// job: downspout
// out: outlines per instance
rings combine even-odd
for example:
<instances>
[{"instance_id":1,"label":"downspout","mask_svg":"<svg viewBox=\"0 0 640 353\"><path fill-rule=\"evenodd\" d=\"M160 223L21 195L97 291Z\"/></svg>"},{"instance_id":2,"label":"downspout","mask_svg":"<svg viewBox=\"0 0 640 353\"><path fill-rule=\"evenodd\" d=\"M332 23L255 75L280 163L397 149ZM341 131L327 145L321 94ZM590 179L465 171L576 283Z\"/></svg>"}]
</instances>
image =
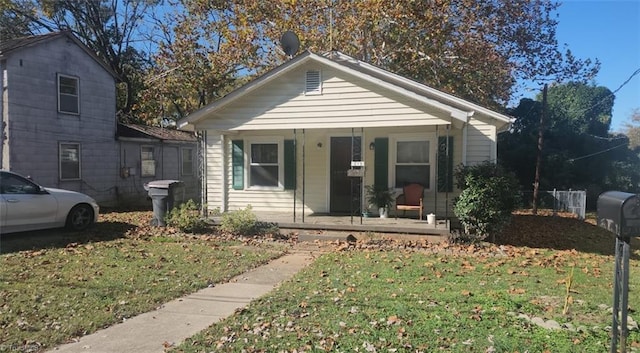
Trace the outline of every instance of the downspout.
<instances>
[{"instance_id":1,"label":"downspout","mask_svg":"<svg viewBox=\"0 0 640 353\"><path fill-rule=\"evenodd\" d=\"M467 149L468 143L467 145L468 131L468 122L464 124L462 131L462 158L461 162L465 167L467 164Z\"/></svg>"},{"instance_id":2,"label":"downspout","mask_svg":"<svg viewBox=\"0 0 640 353\"><path fill-rule=\"evenodd\" d=\"M0 169L5 169L10 170L9 150L9 146L5 144L8 139L8 128L9 124L8 117L8 73L6 67L6 60L0 60L0 74L2 75L1 79L0 104Z\"/></svg>"},{"instance_id":3,"label":"downspout","mask_svg":"<svg viewBox=\"0 0 640 353\"><path fill-rule=\"evenodd\" d=\"M200 165L198 171L200 174L200 184L198 187L201 193L201 206L204 216L208 216L208 198L206 166L206 143L207 131L205 130L197 134L199 143L198 146L198 160Z\"/></svg>"}]
</instances>

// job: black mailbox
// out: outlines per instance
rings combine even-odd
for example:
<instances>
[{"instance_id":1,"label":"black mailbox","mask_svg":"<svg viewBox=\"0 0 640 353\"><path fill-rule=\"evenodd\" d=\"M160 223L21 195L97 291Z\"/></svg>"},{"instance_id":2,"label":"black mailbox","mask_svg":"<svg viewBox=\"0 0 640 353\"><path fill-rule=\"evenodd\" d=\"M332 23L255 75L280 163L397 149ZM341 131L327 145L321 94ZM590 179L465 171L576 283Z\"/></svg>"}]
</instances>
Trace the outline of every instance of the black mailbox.
<instances>
[{"instance_id":1,"label":"black mailbox","mask_svg":"<svg viewBox=\"0 0 640 353\"><path fill-rule=\"evenodd\" d=\"M614 233L619 237L640 236L640 198L638 195L619 191L609 191L601 194L598 199L597 204L597 221L599 226Z\"/></svg>"}]
</instances>

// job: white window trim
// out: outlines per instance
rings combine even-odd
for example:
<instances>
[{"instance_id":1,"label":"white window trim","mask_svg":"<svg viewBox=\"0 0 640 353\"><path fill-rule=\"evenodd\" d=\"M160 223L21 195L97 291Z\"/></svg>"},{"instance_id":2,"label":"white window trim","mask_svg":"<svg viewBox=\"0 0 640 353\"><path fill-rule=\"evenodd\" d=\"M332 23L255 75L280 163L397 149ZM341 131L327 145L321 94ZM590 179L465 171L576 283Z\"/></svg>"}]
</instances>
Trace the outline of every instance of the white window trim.
<instances>
[{"instance_id":1,"label":"white window trim","mask_svg":"<svg viewBox=\"0 0 640 353\"><path fill-rule=\"evenodd\" d=\"M82 155L81 150L82 152L81 144L76 142L59 142L58 158L59 178L60 181L74 181L82 179ZM77 146L78 150L78 178L63 178L62 173L62 145L73 145Z\"/></svg>"},{"instance_id":2,"label":"white window trim","mask_svg":"<svg viewBox=\"0 0 640 353\"><path fill-rule=\"evenodd\" d=\"M246 137L244 140L244 169L245 171L244 176L245 190L277 190L279 191L284 190L284 137L276 136L267 137L261 136L263 137ZM274 187L266 186L251 186L250 174L251 174L251 144L277 144L278 148L278 186Z\"/></svg>"},{"instance_id":3,"label":"white window trim","mask_svg":"<svg viewBox=\"0 0 640 353\"><path fill-rule=\"evenodd\" d=\"M75 76L67 75L58 73L56 81L57 87L56 85L57 94L58 112L64 114L76 115L80 115L80 81L79 77ZM77 112L65 111L61 110L61 99L60 99L62 95L67 95L72 96L69 94L60 92L60 78L65 78L74 79L76 82L76 88L77 94L75 95L77 103Z\"/></svg>"},{"instance_id":4,"label":"white window trim","mask_svg":"<svg viewBox=\"0 0 640 353\"><path fill-rule=\"evenodd\" d=\"M321 70L317 69L311 69L306 71L305 70L304 81L304 94L308 96L315 95L322 95L323 87L322 74ZM318 88L314 90L308 90L308 76L310 72L317 72L318 74Z\"/></svg>"},{"instance_id":5,"label":"white window trim","mask_svg":"<svg viewBox=\"0 0 640 353\"><path fill-rule=\"evenodd\" d=\"M397 147L397 142L408 141L429 141L429 167L430 171L429 186L425 191L432 191L434 186L435 180L436 150L438 146L435 133L423 133L421 134L406 134L390 135L389 138L390 142L389 155L389 179L391 187L395 187L396 183L396 175ZM396 192L401 192L402 190L396 187Z\"/></svg>"},{"instance_id":6,"label":"white window trim","mask_svg":"<svg viewBox=\"0 0 640 353\"><path fill-rule=\"evenodd\" d=\"M140 177L144 178L151 177L155 177L157 173L157 167L155 150L155 146L151 145L141 145L140 148ZM153 175L145 174L144 173L143 163L144 161L148 161L149 159L143 159L142 157L143 149L145 148L151 148L152 152L152 156L153 158L151 159L154 163L154 171Z\"/></svg>"},{"instance_id":7,"label":"white window trim","mask_svg":"<svg viewBox=\"0 0 640 353\"><path fill-rule=\"evenodd\" d=\"M194 148L192 147L182 147L180 150L180 163L181 175L187 176L191 176L194 175L194 168L195 158L193 154L194 154ZM186 151L189 150L191 155L191 169L186 173L185 174L184 161L184 151Z\"/></svg>"}]
</instances>

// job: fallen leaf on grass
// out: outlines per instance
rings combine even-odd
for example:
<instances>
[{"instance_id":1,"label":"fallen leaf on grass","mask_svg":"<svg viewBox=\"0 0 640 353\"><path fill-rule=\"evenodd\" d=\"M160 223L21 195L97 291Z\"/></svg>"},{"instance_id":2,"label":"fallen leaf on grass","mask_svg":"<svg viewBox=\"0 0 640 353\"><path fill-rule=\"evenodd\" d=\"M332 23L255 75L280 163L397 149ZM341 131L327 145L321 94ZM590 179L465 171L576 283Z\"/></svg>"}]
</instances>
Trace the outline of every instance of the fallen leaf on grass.
<instances>
[{"instance_id":1,"label":"fallen leaf on grass","mask_svg":"<svg viewBox=\"0 0 640 353\"><path fill-rule=\"evenodd\" d=\"M394 315L389 317L388 317L387 321L387 325L391 325L398 324L402 321L401 320L398 316Z\"/></svg>"}]
</instances>

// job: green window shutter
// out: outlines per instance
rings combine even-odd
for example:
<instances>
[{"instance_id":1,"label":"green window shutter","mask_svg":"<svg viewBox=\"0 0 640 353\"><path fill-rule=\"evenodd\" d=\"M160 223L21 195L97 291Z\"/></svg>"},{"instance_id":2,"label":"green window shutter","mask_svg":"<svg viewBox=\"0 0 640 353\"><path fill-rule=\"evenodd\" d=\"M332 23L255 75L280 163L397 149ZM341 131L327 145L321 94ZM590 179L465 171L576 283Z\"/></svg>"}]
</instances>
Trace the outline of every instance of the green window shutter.
<instances>
[{"instance_id":1,"label":"green window shutter","mask_svg":"<svg viewBox=\"0 0 640 353\"><path fill-rule=\"evenodd\" d=\"M284 140L284 187L288 190L292 190L296 188L296 176L295 141L293 140Z\"/></svg>"},{"instance_id":2,"label":"green window shutter","mask_svg":"<svg viewBox=\"0 0 640 353\"><path fill-rule=\"evenodd\" d=\"M444 137L440 136L438 142L438 172L437 179L438 192L453 192L453 155L454 137ZM449 140L448 147L448 155L447 152L447 139Z\"/></svg>"},{"instance_id":3,"label":"green window shutter","mask_svg":"<svg viewBox=\"0 0 640 353\"><path fill-rule=\"evenodd\" d=\"M232 185L233 189L240 190L244 189L244 161L243 140L232 140Z\"/></svg>"},{"instance_id":4,"label":"green window shutter","mask_svg":"<svg viewBox=\"0 0 640 353\"><path fill-rule=\"evenodd\" d=\"M375 148L374 157L374 184L376 187L380 187L384 188L388 187L388 175L389 139L387 138L376 138L374 141Z\"/></svg>"}]
</instances>

